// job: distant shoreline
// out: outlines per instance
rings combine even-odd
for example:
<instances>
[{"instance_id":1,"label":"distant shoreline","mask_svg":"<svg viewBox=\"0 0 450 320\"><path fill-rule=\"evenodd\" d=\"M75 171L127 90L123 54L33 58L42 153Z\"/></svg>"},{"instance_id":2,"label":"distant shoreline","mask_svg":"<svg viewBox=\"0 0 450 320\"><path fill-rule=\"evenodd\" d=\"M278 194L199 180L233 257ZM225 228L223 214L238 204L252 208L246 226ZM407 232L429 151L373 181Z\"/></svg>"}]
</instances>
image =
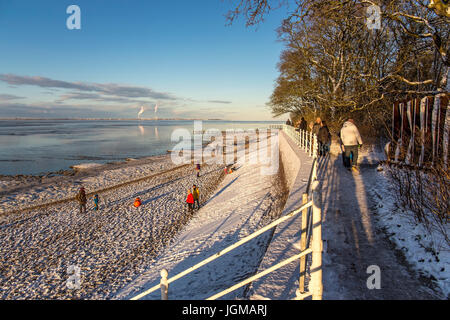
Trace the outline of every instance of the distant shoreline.
<instances>
[{"instance_id":1,"label":"distant shoreline","mask_svg":"<svg viewBox=\"0 0 450 320\"><path fill-rule=\"evenodd\" d=\"M136 118L0 118L0 121L61 121L213 121L236 122L256 122L260 123L269 122L284 123L283 121L273 120L237 120L215 119L196 119L174 118L140 118L142 119Z\"/></svg>"},{"instance_id":2,"label":"distant shoreline","mask_svg":"<svg viewBox=\"0 0 450 320\"><path fill-rule=\"evenodd\" d=\"M43 121L53 120L62 121L74 120L79 121L158 121L162 120L166 121L170 120L175 121L192 121L196 120L209 121L226 121L228 120L214 119L188 119L182 118L184 119L178 118L0 118L1 121L27 120L31 120L36 121L36 120Z\"/></svg>"}]
</instances>

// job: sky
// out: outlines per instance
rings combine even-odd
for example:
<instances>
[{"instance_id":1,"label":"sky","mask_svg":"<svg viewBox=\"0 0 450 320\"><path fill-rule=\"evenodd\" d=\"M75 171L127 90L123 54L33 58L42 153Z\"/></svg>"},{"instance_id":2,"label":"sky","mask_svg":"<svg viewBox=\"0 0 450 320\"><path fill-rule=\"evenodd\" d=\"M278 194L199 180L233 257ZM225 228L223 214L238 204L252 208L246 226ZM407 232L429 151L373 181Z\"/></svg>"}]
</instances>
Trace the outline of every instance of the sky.
<instances>
[{"instance_id":1,"label":"sky","mask_svg":"<svg viewBox=\"0 0 450 320\"><path fill-rule=\"evenodd\" d=\"M22 117L45 118L59 117L104 118L136 118L143 105L143 118L191 118L237 120L283 120L283 117L274 119L267 104L278 75L277 65L283 46L277 39L276 29L286 15L284 8L272 12L263 23L255 27L246 27L243 17L229 26L225 16L237 1L225 0L69 0L0 0L0 117ZM73 12L65 12L71 4L80 7L80 29L69 29L66 21L75 22L71 18Z\"/></svg>"}]
</instances>

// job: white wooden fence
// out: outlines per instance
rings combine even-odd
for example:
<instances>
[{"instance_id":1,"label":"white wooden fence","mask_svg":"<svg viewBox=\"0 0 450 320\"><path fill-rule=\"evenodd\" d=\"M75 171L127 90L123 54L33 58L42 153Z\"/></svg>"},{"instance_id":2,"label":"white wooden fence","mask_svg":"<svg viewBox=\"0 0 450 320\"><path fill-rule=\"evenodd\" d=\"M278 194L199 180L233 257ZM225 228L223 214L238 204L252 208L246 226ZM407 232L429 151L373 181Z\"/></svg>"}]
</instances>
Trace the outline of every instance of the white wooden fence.
<instances>
[{"instance_id":1,"label":"white wooden fence","mask_svg":"<svg viewBox=\"0 0 450 320\"><path fill-rule=\"evenodd\" d=\"M301 248L299 253L216 294L206 299L209 300L215 300L268 274L280 268L296 261L300 262L299 287L297 290L295 300L300 300L311 295L313 300L321 300L323 291L322 280L322 261L321 200L317 178L317 154L318 146L317 137L311 133L303 131L296 131L295 128L287 125L274 125L269 128L282 130L301 148L305 150L313 159L313 163L308 184L307 191L299 201L299 207L296 209L272 222L266 226L207 258L193 266L169 278L167 270L161 270L161 280L159 284L131 298L131 300L138 300L159 289L161 290L161 300L167 300L169 295L169 284L183 277L197 269L209 263L269 230L286 221L302 213ZM312 262L310 267L311 273L311 279L309 285L309 291L305 291L306 257L308 254L312 254ZM310 237L313 240L309 244Z\"/></svg>"}]
</instances>

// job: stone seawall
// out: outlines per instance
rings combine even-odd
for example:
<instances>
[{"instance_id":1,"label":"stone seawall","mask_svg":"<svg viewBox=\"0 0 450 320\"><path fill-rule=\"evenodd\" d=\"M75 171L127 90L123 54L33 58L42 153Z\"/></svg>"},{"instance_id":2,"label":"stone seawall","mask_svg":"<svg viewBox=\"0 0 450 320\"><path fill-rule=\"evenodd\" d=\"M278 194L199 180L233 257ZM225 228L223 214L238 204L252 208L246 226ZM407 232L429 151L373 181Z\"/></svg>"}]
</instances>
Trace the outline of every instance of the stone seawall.
<instances>
[{"instance_id":1,"label":"stone seawall","mask_svg":"<svg viewBox=\"0 0 450 320\"><path fill-rule=\"evenodd\" d=\"M282 215L286 214L301 206L302 194L306 192L308 182L312 167L313 159L296 145L291 138L280 130L279 135L280 156L285 172L289 195L285 206ZM283 300L295 298L295 292L298 287L299 269L299 262L294 262L269 274L253 283L249 291L249 295L250 299L262 299ZM278 263L300 252L298 245L300 239L301 221L301 214L277 226L270 244L257 272L261 272Z\"/></svg>"}]
</instances>

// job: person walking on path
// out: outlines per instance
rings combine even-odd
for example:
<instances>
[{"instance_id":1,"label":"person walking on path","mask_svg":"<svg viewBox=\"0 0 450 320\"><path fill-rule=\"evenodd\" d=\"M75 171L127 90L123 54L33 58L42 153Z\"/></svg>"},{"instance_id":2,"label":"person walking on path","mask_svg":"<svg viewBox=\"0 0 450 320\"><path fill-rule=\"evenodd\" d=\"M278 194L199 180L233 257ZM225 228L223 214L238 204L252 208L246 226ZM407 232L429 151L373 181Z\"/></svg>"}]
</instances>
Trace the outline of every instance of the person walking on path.
<instances>
[{"instance_id":1,"label":"person walking on path","mask_svg":"<svg viewBox=\"0 0 450 320\"><path fill-rule=\"evenodd\" d=\"M200 177L200 171L201 167L200 163L198 163L196 164L197 178Z\"/></svg>"},{"instance_id":2,"label":"person walking on path","mask_svg":"<svg viewBox=\"0 0 450 320\"><path fill-rule=\"evenodd\" d=\"M329 146L331 143L331 135L329 130L325 121L322 121L322 125L318 133L319 151L319 155L321 156L325 156L329 150Z\"/></svg>"},{"instance_id":3,"label":"person walking on path","mask_svg":"<svg viewBox=\"0 0 450 320\"><path fill-rule=\"evenodd\" d=\"M307 123L305 119L303 118L305 117L302 117L300 122L299 125L299 130L302 131L302 130L305 131L307 130Z\"/></svg>"},{"instance_id":4,"label":"person walking on path","mask_svg":"<svg viewBox=\"0 0 450 320\"><path fill-rule=\"evenodd\" d=\"M319 131L321 127L322 122L320 117L318 117L312 127L312 133L316 135L316 137L319 133Z\"/></svg>"},{"instance_id":5,"label":"person walking on path","mask_svg":"<svg viewBox=\"0 0 450 320\"><path fill-rule=\"evenodd\" d=\"M80 213L86 213L86 207L87 199L84 187L81 187L76 197L77 202L78 201L80 209Z\"/></svg>"},{"instance_id":6,"label":"person walking on path","mask_svg":"<svg viewBox=\"0 0 450 320\"><path fill-rule=\"evenodd\" d=\"M201 208L200 207L199 202L199 190L196 185L193 185L193 196L194 202L193 207L195 210L195 204L197 204L197 209Z\"/></svg>"},{"instance_id":7,"label":"person walking on path","mask_svg":"<svg viewBox=\"0 0 450 320\"><path fill-rule=\"evenodd\" d=\"M355 124L353 119L349 118L343 125L342 129L340 131L340 136L341 142L343 146L344 156L350 159L350 166L349 170L352 170L357 173L360 171L357 167L358 155L358 149L362 146L363 142L360 135L359 131Z\"/></svg>"},{"instance_id":8,"label":"person walking on path","mask_svg":"<svg viewBox=\"0 0 450 320\"><path fill-rule=\"evenodd\" d=\"M287 125L291 126L291 120L289 119L287 119L286 124Z\"/></svg>"},{"instance_id":9,"label":"person walking on path","mask_svg":"<svg viewBox=\"0 0 450 320\"><path fill-rule=\"evenodd\" d=\"M192 212L193 209L194 199L193 195L190 189L189 188L187 197L186 202L188 205L189 212Z\"/></svg>"},{"instance_id":10,"label":"person walking on path","mask_svg":"<svg viewBox=\"0 0 450 320\"><path fill-rule=\"evenodd\" d=\"M94 208L97 212L99 208L99 198L98 194L95 194L94 199Z\"/></svg>"},{"instance_id":11,"label":"person walking on path","mask_svg":"<svg viewBox=\"0 0 450 320\"><path fill-rule=\"evenodd\" d=\"M384 181L385 177L381 177L376 170L362 171L360 175L354 175L348 174L347 170L335 161L328 161L323 163L318 172L321 179L321 187L319 192L322 196L322 236L327 245L325 250L327 258L322 260L323 278L323 287L328 289L323 292L323 300L341 299L352 300L396 300L400 299L425 300L447 299L440 296L439 289L430 283L428 278L417 277L417 272L407 263L407 259L399 256L397 247L387 235L382 225L376 221L387 205L383 208L377 205L383 202L380 198L379 191L368 187L367 182ZM381 289L370 289L366 284L374 283L375 275L373 271L369 274L369 266L379 266L378 278L381 284Z\"/></svg>"}]
</instances>

